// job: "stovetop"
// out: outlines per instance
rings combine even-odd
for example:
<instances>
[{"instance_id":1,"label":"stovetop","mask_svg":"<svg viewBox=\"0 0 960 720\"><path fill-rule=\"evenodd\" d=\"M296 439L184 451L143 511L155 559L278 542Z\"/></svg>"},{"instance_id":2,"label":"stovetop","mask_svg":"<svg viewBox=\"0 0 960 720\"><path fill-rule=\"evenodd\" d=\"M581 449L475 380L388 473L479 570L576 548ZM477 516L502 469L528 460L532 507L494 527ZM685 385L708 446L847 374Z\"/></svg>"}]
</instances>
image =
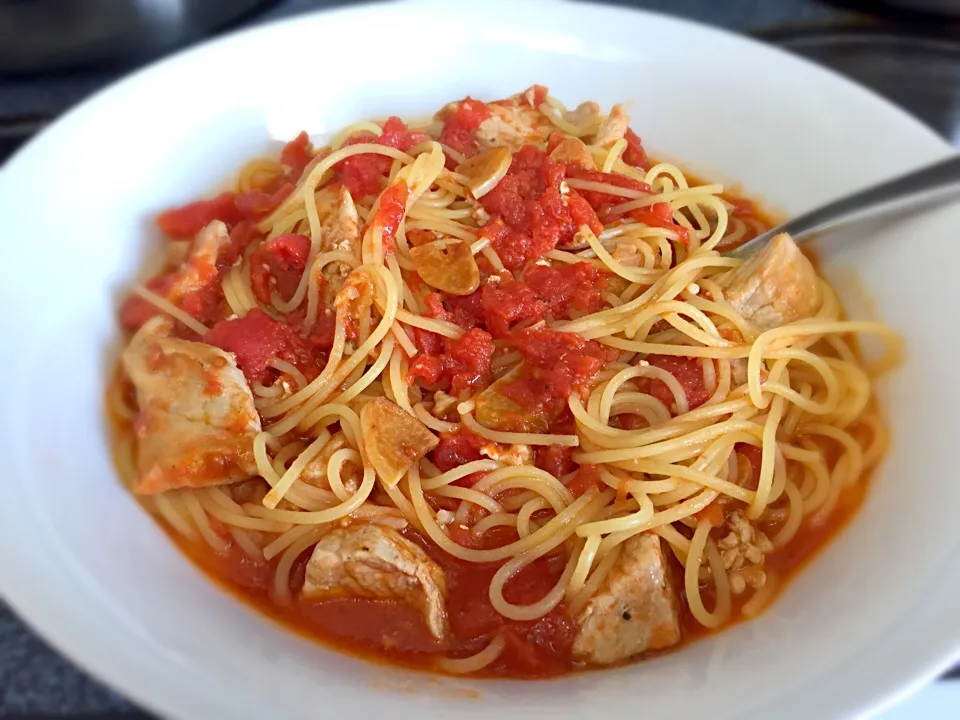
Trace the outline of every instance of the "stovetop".
<instances>
[{"instance_id":1,"label":"stovetop","mask_svg":"<svg viewBox=\"0 0 960 720\"><path fill-rule=\"evenodd\" d=\"M658 10L746 33L826 65L876 90L912 113L956 145L960 143L960 26L895 12L877 16L875 12L881 4L868 0L723 0L612 0L613 4ZM0 717L148 717L127 701L94 681L60 657L33 634L0 601ZM71 106L134 68L130 65L101 67L51 76L0 78L0 163L23 142ZM350 4L348 0L278 0L259 14L234 27L245 27L315 9ZM947 677L960 677L960 668Z\"/></svg>"}]
</instances>

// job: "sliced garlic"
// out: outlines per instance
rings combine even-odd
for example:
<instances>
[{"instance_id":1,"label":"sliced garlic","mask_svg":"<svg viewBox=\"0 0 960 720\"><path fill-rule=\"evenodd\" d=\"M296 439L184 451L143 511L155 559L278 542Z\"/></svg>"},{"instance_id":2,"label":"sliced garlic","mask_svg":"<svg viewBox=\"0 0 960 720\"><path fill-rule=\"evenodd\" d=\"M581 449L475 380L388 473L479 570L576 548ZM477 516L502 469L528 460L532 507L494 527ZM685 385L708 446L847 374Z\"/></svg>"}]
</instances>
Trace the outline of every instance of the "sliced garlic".
<instances>
[{"instance_id":1,"label":"sliced garlic","mask_svg":"<svg viewBox=\"0 0 960 720\"><path fill-rule=\"evenodd\" d=\"M417 271L422 280L432 287L452 295L468 295L476 291L480 283L479 268L468 243L456 238L447 238L411 248L410 256Z\"/></svg>"},{"instance_id":2,"label":"sliced garlic","mask_svg":"<svg viewBox=\"0 0 960 720\"><path fill-rule=\"evenodd\" d=\"M395 486L411 466L436 446L439 441L424 424L391 401L383 397L378 397L364 404L360 412L361 431L367 458L382 481L389 486Z\"/></svg>"},{"instance_id":3,"label":"sliced garlic","mask_svg":"<svg viewBox=\"0 0 960 720\"><path fill-rule=\"evenodd\" d=\"M507 173L511 165L512 155L508 147L498 146L482 152L467 160L456 168L457 172L467 177L466 185L474 197L478 199L491 191Z\"/></svg>"}]
</instances>

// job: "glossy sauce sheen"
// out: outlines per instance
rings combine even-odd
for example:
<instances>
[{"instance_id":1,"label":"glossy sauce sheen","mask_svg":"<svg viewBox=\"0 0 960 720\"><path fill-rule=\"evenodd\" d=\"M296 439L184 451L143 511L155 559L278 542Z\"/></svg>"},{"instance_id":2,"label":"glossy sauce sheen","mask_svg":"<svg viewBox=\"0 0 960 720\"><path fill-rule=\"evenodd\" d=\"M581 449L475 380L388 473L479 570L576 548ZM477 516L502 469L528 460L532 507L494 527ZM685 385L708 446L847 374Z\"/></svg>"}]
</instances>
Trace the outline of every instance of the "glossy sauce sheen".
<instances>
[{"instance_id":1,"label":"glossy sauce sheen","mask_svg":"<svg viewBox=\"0 0 960 720\"><path fill-rule=\"evenodd\" d=\"M286 606L277 603L272 595L275 562L253 561L234 545L226 555L217 555L204 542L192 543L165 527L172 538L212 579L242 601L291 630L354 655L426 669L436 669L436 657L465 657L481 651L498 632L504 635L507 646L496 661L482 670L481 675L535 678L555 676L577 668L569 657L577 627L562 605L534 623L504 620L491 606L488 595L490 581L498 566L468 563L454 559L408 528L403 534L423 547L445 572L451 637L444 645L432 638L418 609L396 601L349 598L311 602L297 599L310 549L299 557L291 574L292 603ZM819 523L807 518L787 548L766 556L765 569L778 578L776 592L781 592L793 575L843 528L861 505L868 484L866 480L844 490L831 516ZM423 378L434 382L446 373L456 389L470 387L484 370L473 365L489 339L471 337L461 353L451 347L421 347L422 367L414 363ZM526 604L540 599L560 578L567 558L556 554L542 558L519 573L505 587L506 600ZM527 273L526 284L535 285L540 298L546 298L556 313L567 303L588 306L596 300L591 294L573 297L565 290L566 278L554 277L538 278ZM442 470L479 457L469 437L444 438L433 457ZM537 450L537 464L558 476L575 469L567 451L555 445ZM735 206L734 214L768 227L775 224L751 202L725 195ZM521 405L533 404L543 390L522 377L509 392L513 400ZM572 349L549 347L548 337L541 346L543 358L526 358L530 364L554 367L558 358ZM482 547L496 547L517 540L514 529L495 528L484 537ZM683 640L676 648L711 633L683 612ZM569 486L578 495L596 483L590 467L584 467ZM518 296L497 298L496 308L508 307L522 315L524 299ZM366 181L366 167L350 167L347 180L360 186ZM735 596L730 625L744 618L739 608L744 598ZM571 433L569 419L559 418L551 430ZM467 532L454 540L476 547L478 542ZM482 308L459 306L453 312L476 315ZM577 376L563 377L563 363L554 381L576 383ZM113 417L117 432L130 432L128 423ZM410 145L415 138L398 136L396 146ZM461 120L467 128L477 119L466 115ZM555 409L540 408L545 414L557 418ZM682 578L682 570L677 563L673 577ZM508 333L508 317L500 331ZM500 285L509 296L508 282ZM537 348L531 337L525 345ZM682 599L682 583L676 583Z\"/></svg>"},{"instance_id":2,"label":"glossy sauce sheen","mask_svg":"<svg viewBox=\"0 0 960 720\"><path fill-rule=\"evenodd\" d=\"M320 602L300 602L296 598L310 552L306 551L298 560L290 577L294 598L291 606L280 606L271 599L274 563L255 563L234 545L226 556L216 554L203 542L191 543L164 525L169 535L208 577L240 600L294 632L340 650L369 659L434 670L438 651L457 658L481 651L495 630L506 629L507 646L497 661L483 669L478 675L535 678L556 676L575 669L597 669L592 666L577 667L569 658L576 627L561 607L534 623L506 621L495 612L487 599L490 580L497 566L465 563L452 558L408 530L403 534L421 544L446 572L448 588L447 604L453 641L444 647L430 636L419 610L397 601L347 598ZM826 521L816 525L806 520L787 547L765 557L765 569L779 576L776 594L782 593L792 577L848 524L863 503L869 481L845 488L834 511ZM534 601L545 595L563 572L563 559L556 556L535 563L506 585L506 598L513 602ZM705 629L684 610L682 614L683 640L672 651L745 619L739 607L746 598L736 596L730 622L717 630ZM676 563L674 577L681 577L682 569Z\"/></svg>"}]
</instances>

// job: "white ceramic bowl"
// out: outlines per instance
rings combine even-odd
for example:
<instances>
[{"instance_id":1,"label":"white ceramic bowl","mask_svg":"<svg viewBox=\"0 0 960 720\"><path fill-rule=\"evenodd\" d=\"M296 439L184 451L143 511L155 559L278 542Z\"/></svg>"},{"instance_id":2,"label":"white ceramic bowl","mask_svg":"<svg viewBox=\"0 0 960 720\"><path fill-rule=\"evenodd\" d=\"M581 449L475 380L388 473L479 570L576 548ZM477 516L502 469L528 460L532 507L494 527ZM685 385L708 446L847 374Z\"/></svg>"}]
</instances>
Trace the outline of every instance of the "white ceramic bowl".
<instances>
[{"instance_id":1,"label":"white ceramic bowl","mask_svg":"<svg viewBox=\"0 0 960 720\"><path fill-rule=\"evenodd\" d=\"M535 2L518 3L398 3L312 15L230 37L162 62L114 86L71 112L26 147L0 173L0 279L3 397L0 520L0 590L21 615L64 653L135 700L165 715L189 718L367 717L584 716L827 718L868 712L919 686L957 658L960 647L960 488L955 467L960 386L955 377L960 210L955 207L858 227L844 251L827 251L828 268L839 278L852 267L874 299L873 310L905 334L910 357L883 393L895 443L858 518L762 617L670 655L622 668L533 683L483 682L437 678L363 662L310 643L270 623L211 584L174 547L117 483L109 455L101 397L115 358L117 298L142 268L154 212L210 190L252 156L305 128L318 139L354 119L391 114L420 115L462 96L501 97L539 81L568 103L628 101L634 126L652 150L709 177L733 180L773 208L791 213L950 153L949 147L917 122L859 87L795 58L738 37L660 16L579 4ZM859 291L846 293L856 315L870 310Z\"/></svg>"}]
</instances>

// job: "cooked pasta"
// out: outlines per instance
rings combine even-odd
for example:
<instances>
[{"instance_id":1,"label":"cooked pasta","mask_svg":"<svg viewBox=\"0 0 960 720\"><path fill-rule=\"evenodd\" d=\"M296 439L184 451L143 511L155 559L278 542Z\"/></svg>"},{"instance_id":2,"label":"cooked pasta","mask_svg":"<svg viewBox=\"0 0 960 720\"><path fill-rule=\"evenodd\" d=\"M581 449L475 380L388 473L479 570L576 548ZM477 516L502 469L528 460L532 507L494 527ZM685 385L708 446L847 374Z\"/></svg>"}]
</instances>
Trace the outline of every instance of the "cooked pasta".
<instances>
[{"instance_id":1,"label":"cooked pasta","mask_svg":"<svg viewBox=\"0 0 960 720\"><path fill-rule=\"evenodd\" d=\"M888 440L872 394L879 372L894 365L899 339L885 325L846 318L836 293L786 235L746 261L724 254L769 226L758 209L647 155L619 104L605 115L590 101L570 110L537 86L500 102L452 102L421 128L395 118L348 127L319 149L302 133L275 159L255 159L241 170L231 191L165 212L156 219L170 246L169 263L124 302L120 322L132 334L108 401L118 429L118 465L130 488L203 565L275 616L342 646L454 673L537 676L620 662L758 614L798 566L855 508ZM885 340L888 355L871 365L861 359L855 338L864 333Z\"/></svg>"}]
</instances>

